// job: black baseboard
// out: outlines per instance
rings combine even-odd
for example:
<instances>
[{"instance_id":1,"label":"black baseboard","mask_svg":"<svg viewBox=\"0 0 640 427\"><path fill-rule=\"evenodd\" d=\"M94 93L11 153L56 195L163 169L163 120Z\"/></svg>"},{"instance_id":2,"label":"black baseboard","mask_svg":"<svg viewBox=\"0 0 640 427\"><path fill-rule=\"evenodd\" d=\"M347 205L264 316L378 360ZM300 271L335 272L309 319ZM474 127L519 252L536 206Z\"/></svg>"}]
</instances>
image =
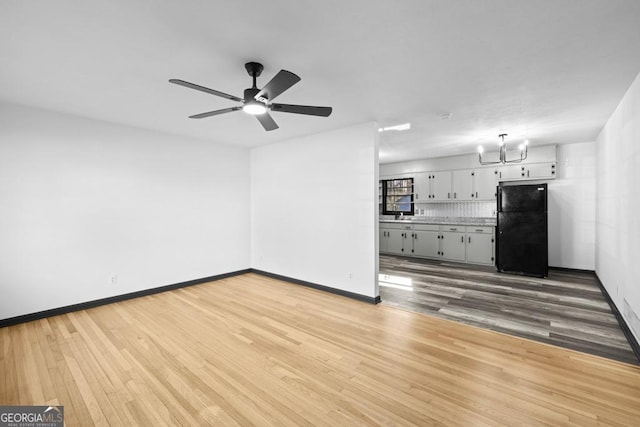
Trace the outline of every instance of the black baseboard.
<instances>
[{"instance_id":1,"label":"black baseboard","mask_svg":"<svg viewBox=\"0 0 640 427\"><path fill-rule=\"evenodd\" d=\"M291 283L300 285L350 298L369 303L376 304L380 303L380 296L371 297L342 290L318 284L293 278L252 268L250 271L257 274Z\"/></svg>"},{"instance_id":2,"label":"black baseboard","mask_svg":"<svg viewBox=\"0 0 640 427\"><path fill-rule=\"evenodd\" d=\"M549 266L548 269L551 270L569 272L582 273L591 274L595 274L595 270L590 270L578 269L562 267L557 267Z\"/></svg>"},{"instance_id":3,"label":"black baseboard","mask_svg":"<svg viewBox=\"0 0 640 427\"><path fill-rule=\"evenodd\" d=\"M610 307L617 320L639 363L640 363L640 345L631 331L622 315L620 313L617 307L611 298L599 277L594 271L594 275L602 293Z\"/></svg>"},{"instance_id":4,"label":"black baseboard","mask_svg":"<svg viewBox=\"0 0 640 427\"><path fill-rule=\"evenodd\" d=\"M14 317L0 320L0 328L41 319L49 317L87 309L108 304L159 293L222 279L248 273L252 269L241 270L212 276L164 286L144 290L86 302L67 306L38 312Z\"/></svg>"}]
</instances>

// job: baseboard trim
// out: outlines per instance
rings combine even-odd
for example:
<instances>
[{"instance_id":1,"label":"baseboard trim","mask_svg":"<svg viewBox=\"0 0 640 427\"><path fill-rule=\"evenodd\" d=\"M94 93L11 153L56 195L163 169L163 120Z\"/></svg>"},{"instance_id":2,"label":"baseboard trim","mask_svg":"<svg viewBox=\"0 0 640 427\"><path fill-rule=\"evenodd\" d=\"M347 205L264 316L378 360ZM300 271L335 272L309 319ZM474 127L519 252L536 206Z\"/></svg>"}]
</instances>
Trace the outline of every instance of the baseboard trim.
<instances>
[{"instance_id":1,"label":"baseboard trim","mask_svg":"<svg viewBox=\"0 0 640 427\"><path fill-rule=\"evenodd\" d=\"M568 272L583 273L591 274L595 274L595 271L593 270L580 269L561 267L557 267L549 266L548 269L551 270Z\"/></svg>"},{"instance_id":2,"label":"baseboard trim","mask_svg":"<svg viewBox=\"0 0 640 427\"><path fill-rule=\"evenodd\" d=\"M380 303L380 296L370 297L322 285L277 274L257 269L250 268L251 272L268 277L311 288L318 290L327 292L338 295L373 304L377 304Z\"/></svg>"},{"instance_id":3,"label":"baseboard trim","mask_svg":"<svg viewBox=\"0 0 640 427\"><path fill-rule=\"evenodd\" d=\"M88 309L108 304L146 296L177 289L191 286L249 273L252 269L245 269L236 271L183 282L134 292L96 300L71 305L38 312L14 317L0 320L0 328L28 322L62 314Z\"/></svg>"},{"instance_id":4,"label":"baseboard trim","mask_svg":"<svg viewBox=\"0 0 640 427\"><path fill-rule=\"evenodd\" d=\"M631 331L626 322L624 318L620 313L617 307L614 302L611 298L599 277L594 271L594 275L597 283L602 293L610 307L618 322L627 340L640 365L640 345Z\"/></svg>"}]
</instances>

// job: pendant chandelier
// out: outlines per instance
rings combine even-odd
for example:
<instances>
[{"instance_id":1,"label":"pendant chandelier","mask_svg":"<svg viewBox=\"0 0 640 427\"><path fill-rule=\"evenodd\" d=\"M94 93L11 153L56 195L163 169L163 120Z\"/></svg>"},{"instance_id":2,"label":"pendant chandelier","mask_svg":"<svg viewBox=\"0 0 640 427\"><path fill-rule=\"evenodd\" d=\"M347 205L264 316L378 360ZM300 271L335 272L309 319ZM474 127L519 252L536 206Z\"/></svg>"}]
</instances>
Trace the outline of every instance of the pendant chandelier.
<instances>
[{"instance_id":1,"label":"pendant chandelier","mask_svg":"<svg viewBox=\"0 0 640 427\"><path fill-rule=\"evenodd\" d=\"M507 160L507 147L504 138L508 134L504 133L497 136L502 139L499 142L499 160L495 161L483 161L483 154L484 150L482 146L478 147L479 159L480 165L504 164L515 163L519 163L527 158L529 141L525 139L524 143L520 144L518 148L519 148L520 154L519 158Z\"/></svg>"}]
</instances>

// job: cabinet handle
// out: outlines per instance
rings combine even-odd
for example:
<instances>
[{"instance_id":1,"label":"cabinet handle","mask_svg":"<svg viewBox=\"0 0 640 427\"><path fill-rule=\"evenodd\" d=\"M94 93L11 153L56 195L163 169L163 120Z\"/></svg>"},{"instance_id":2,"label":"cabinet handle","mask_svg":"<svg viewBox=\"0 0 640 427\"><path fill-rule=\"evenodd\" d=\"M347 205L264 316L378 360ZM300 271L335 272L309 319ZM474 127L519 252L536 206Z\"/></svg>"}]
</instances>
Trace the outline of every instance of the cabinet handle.
<instances>
[{"instance_id":1,"label":"cabinet handle","mask_svg":"<svg viewBox=\"0 0 640 427\"><path fill-rule=\"evenodd\" d=\"M457 194L458 193L454 192L454 199L457 198Z\"/></svg>"},{"instance_id":2,"label":"cabinet handle","mask_svg":"<svg viewBox=\"0 0 640 427\"><path fill-rule=\"evenodd\" d=\"M452 198L451 197L451 195L449 192L448 194L448 199Z\"/></svg>"},{"instance_id":3,"label":"cabinet handle","mask_svg":"<svg viewBox=\"0 0 640 427\"><path fill-rule=\"evenodd\" d=\"M461 236L461 243L464 243L464 236Z\"/></svg>"},{"instance_id":4,"label":"cabinet handle","mask_svg":"<svg viewBox=\"0 0 640 427\"><path fill-rule=\"evenodd\" d=\"M471 243L471 239L469 235L468 238L468 243Z\"/></svg>"},{"instance_id":5,"label":"cabinet handle","mask_svg":"<svg viewBox=\"0 0 640 427\"><path fill-rule=\"evenodd\" d=\"M475 193L476 198L478 198L478 192Z\"/></svg>"},{"instance_id":6,"label":"cabinet handle","mask_svg":"<svg viewBox=\"0 0 640 427\"><path fill-rule=\"evenodd\" d=\"M472 199L474 196L473 192L471 195Z\"/></svg>"},{"instance_id":7,"label":"cabinet handle","mask_svg":"<svg viewBox=\"0 0 640 427\"><path fill-rule=\"evenodd\" d=\"M527 170L527 177L529 177L529 172L531 171Z\"/></svg>"}]
</instances>

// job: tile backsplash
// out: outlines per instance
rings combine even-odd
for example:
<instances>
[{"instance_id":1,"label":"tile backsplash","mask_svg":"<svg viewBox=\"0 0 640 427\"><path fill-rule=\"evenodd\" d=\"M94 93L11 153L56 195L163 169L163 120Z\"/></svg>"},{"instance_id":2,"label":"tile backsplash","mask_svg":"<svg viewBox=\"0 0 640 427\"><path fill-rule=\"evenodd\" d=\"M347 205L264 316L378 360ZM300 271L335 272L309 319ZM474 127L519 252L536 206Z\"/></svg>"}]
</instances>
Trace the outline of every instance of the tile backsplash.
<instances>
[{"instance_id":1,"label":"tile backsplash","mask_svg":"<svg viewBox=\"0 0 640 427\"><path fill-rule=\"evenodd\" d=\"M415 204L415 216L424 217L454 217L481 218L496 217L496 203L491 201L487 202L455 202L433 203L419 203Z\"/></svg>"}]
</instances>

